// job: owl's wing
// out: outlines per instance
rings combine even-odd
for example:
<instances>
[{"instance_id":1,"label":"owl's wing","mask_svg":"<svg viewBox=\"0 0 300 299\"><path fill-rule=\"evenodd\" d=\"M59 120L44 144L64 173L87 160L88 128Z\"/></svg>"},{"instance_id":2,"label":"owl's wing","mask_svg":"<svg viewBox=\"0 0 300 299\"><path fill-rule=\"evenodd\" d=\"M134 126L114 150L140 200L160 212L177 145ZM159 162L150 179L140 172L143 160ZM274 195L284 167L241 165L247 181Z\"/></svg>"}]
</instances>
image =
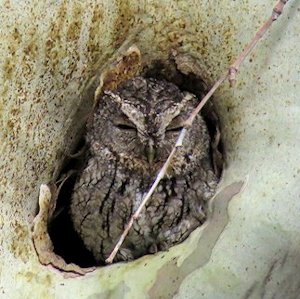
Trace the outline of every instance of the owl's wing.
<instances>
[{"instance_id":1,"label":"owl's wing","mask_svg":"<svg viewBox=\"0 0 300 299\"><path fill-rule=\"evenodd\" d=\"M71 216L75 229L82 239L86 246L93 254L98 261L103 261L109 254L122 232L132 212L132 204L128 195L122 193L123 186L126 182L126 178L123 178L118 170L117 159L108 160L104 157L92 157L78 179L75 185L71 203ZM126 254L130 260L130 254Z\"/></svg>"}]
</instances>

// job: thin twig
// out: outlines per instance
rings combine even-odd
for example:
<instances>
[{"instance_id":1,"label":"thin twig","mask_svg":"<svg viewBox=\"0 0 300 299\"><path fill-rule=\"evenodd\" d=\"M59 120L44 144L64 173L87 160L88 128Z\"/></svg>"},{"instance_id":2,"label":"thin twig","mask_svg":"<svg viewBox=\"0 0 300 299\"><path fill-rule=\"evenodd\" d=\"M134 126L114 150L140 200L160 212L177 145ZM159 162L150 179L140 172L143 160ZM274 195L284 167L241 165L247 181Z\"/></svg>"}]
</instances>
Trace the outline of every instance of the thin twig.
<instances>
[{"instance_id":1,"label":"thin twig","mask_svg":"<svg viewBox=\"0 0 300 299\"><path fill-rule=\"evenodd\" d=\"M268 19L257 32L253 39L251 41L245 48L243 51L235 61L229 68L229 80L231 87L233 87L236 81L236 75L241 64L253 49L258 42L264 35L266 32L271 26L274 21L276 21L281 14L283 10L284 6L288 1L289 0L279 0L273 9L271 16Z\"/></svg>"},{"instance_id":2,"label":"thin twig","mask_svg":"<svg viewBox=\"0 0 300 299\"><path fill-rule=\"evenodd\" d=\"M220 85L228 78L231 86L233 86L236 80L236 75L239 68L241 64L253 49L258 42L263 36L270 27L274 21L276 21L281 14L283 10L284 6L289 0L279 0L273 9L271 16L262 26L251 41L245 48L241 54L237 58L234 63L230 66L227 72L220 77L194 110L185 122L184 127L181 131L175 145L172 150L167 160L164 164L157 176L150 189L146 195L138 208L135 212L131 217L118 242L115 246L109 257L106 259L106 263L112 263L114 258L121 246L134 222L139 216L143 208L154 192L159 183L165 176L173 158L179 147L181 147L187 130L191 127L195 118L200 111Z\"/></svg>"},{"instance_id":3,"label":"thin twig","mask_svg":"<svg viewBox=\"0 0 300 299\"><path fill-rule=\"evenodd\" d=\"M213 94L221 84L225 81L228 76L228 72L226 72L220 77L209 91L201 101L188 118L185 122L185 126L186 128L190 128L191 127L194 120L197 115Z\"/></svg>"}]
</instances>

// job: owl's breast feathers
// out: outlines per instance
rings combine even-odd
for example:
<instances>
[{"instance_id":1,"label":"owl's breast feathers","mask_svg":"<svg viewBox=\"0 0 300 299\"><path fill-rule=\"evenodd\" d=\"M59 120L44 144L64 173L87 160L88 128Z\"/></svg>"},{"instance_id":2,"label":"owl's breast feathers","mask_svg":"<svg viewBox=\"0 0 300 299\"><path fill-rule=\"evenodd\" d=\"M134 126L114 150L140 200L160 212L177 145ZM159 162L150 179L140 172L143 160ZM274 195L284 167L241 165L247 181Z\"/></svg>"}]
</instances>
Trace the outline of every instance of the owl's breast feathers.
<instances>
[{"instance_id":1,"label":"owl's breast feathers","mask_svg":"<svg viewBox=\"0 0 300 299\"><path fill-rule=\"evenodd\" d=\"M155 178L140 165L140 171L135 172L136 165L130 165L130 159L121 158L116 156L105 149L106 155L91 157L75 186L71 206L71 215L75 229L80 235L88 249L92 251L95 257L99 262L103 262L110 252L124 229L130 217L138 207L143 197L149 189ZM212 171L200 167L183 177L179 175L162 180L157 190L153 195L127 237L123 246L125 250L116 257L123 260L125 255L129 259L138 257L147 253L165 249L185 239L191 231L204 222L206 213L207 200L213 195L217 181ZM128 167L124 167L124 162L128 163ZM108 156L110 162L106 163Z\"/></svg>"}]
</instances>

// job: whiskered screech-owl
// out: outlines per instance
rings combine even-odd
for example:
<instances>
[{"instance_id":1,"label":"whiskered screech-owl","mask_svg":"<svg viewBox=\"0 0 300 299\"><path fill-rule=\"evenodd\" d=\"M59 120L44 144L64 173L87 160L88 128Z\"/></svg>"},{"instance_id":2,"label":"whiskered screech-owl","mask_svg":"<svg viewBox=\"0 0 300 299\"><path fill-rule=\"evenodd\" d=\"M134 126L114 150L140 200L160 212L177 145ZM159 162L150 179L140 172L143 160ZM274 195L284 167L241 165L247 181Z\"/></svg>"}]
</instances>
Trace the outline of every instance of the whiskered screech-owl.
<instances>
[{"instance_id":1,"label":"whiskered screech-owl","mask_svg":"<svg viewBox=\"0 0 300 299\"><path fill-rule=\"evenodd\" d=\"M100 100L87 129L86 140L88 147L88 153L85 165L78 177L73 192L70 212L74 227L86 246L93 254L97 262L102 263L108 256L116 244L130 217L138 207L151 185L174 145L185 120L200 100L187 92L183 92L175 85L166 81L152 78L136 77L125 82L114 91L106 92ZM130 260L146 254L168 249L169 247L182 241L197 227L205 221L208 201L214 194L218 180L213 171L210 154L210 140L207 127L202 117L198 114L192 128L188 131L182 147L176 154L167 173L127 236L115 260Z\"/></svg>"}]
</instances>

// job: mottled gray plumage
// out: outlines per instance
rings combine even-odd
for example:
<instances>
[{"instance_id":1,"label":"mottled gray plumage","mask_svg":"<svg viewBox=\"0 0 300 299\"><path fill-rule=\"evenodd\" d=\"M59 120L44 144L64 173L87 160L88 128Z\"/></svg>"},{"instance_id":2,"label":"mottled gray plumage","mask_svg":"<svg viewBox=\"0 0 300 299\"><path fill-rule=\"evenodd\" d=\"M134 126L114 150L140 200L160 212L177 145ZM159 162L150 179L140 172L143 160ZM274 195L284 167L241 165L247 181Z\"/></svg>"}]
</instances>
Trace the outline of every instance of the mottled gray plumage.
<instances>
[{"instance_id":1,"label":"mottled gray plumage","mask_svg":"<svg viewBox=\"0 0 300 299\"><path fill-rule=\"evenodd\" d=\"M187 97L187 92L181 92L175 84L150 78L137 77L123 83L116 91L106 93L101 99L88 128L86 137L89 148L89 152L85 167L78 178L73 191L71 206L71 216L75 229L98 262L103 262L113 249L130 217L137 208L167 157L177 138L183 122L199 101L194 97ZM212 168L209 153L210 140L205 122L199 114L196 119L193 126L188 132L183 146L175 157L168 172L168 177L163 180L143 211L139 219L135 222L115 260L128 260L139 257L145 254L167 249L171 246L184 240L194 229L205 221L208 200L214 193L217 181Z\"/></svg>"}]
</instances>

